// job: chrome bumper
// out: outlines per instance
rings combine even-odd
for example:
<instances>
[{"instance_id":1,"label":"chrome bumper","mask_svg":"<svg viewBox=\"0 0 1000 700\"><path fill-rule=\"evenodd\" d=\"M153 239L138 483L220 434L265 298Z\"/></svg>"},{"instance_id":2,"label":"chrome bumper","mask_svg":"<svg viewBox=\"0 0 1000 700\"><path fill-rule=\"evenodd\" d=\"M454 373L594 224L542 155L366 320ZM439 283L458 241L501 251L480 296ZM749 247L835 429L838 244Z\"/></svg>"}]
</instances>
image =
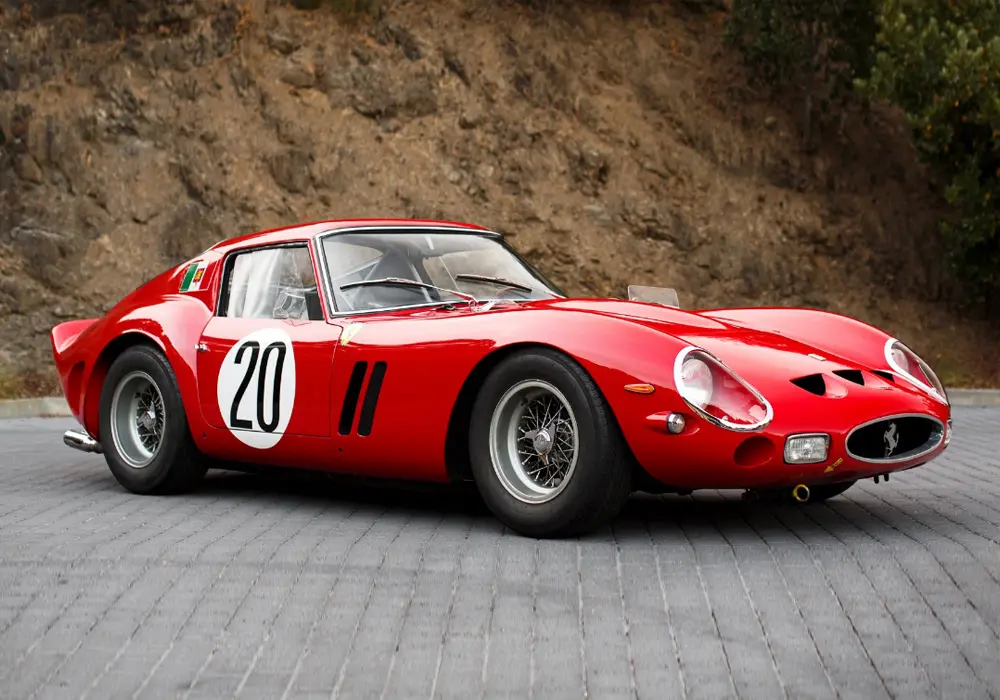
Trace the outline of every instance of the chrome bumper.
<instances>
[{"instance_id":1,"label":"chrome bumper","mask_svg":"<svg viewBox=\"0 0 1000 700\"><path fill-rule=\"evenodd\" d=\"M69 430L64 433L63 440L65 445L84 452L102 454L104 449L101 444L85 433L73 430Z\"/></svg>"}]
</instances>

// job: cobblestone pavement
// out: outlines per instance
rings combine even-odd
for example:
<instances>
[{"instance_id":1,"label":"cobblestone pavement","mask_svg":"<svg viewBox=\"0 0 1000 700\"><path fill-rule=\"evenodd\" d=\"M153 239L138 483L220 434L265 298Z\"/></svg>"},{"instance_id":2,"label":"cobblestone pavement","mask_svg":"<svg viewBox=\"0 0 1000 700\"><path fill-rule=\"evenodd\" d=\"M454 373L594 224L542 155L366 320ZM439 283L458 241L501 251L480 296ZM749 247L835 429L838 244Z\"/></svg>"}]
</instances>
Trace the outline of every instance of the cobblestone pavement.
<instances>
[{"instance_id":1,"label":"cobblestone pavement","mask_svg":"<svg viewBox=\"0 0 1000 700\"><path fill-rule=\"evenodd\" d=\"M371 488L314 478L281 479L220 473L195 494L163 498L132 496L117 485L100 457L74 452L60 444L67 420L0 421L0 698L329 698L629 697L656 698L983 698L1000 696L1000 408L958 408L953 446L941 460L878 485L866 481L826 504L780 507L743 503L738 492L703 492L690 497L635 497L610 528L578 541L533 541L505 531L467 491Z\"/></svg>"}]
</instances>

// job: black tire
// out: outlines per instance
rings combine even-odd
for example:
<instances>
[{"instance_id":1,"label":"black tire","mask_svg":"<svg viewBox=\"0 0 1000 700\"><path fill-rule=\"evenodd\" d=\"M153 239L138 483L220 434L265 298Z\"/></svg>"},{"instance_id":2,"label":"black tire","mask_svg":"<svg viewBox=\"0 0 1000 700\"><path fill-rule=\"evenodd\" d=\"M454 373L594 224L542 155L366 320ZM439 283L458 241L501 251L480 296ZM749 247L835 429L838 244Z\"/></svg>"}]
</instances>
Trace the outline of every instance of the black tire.
<instances>
[{"instance_id":1,"label":"black tire","mask_svg":"<svg viewBox=\"0 0 1000 700\"><path fill-rule=\"evenodd\" d=\"M145 345L137 345L128 348L117 357L110 367L102 389L100 403L100 431L105 459L112 473L121 485L133 493L142 494L160 494L177 493L190 490L206 473L205 460L195 445L190 431L175 375L166 357L158 349ZM156 389L162 399L163 411L162 429L158 448L152 451L152 459L139 468L129 462L127 436L117 440L112 427L112 411L116 389L129 377L137 377L136 381L149 381Z\"/></svg>"},{"instance_id":2,"label":"black tire","mask_svg":"<svg viewBox=\"0 0 1000 700\"><path fill-rule=\"evenodd\" d=\"M475 401L470 424L470 459L475 482L486 504L501 522L522 534L535 537L566 537L590 532L617 514L631 492L631 471L627 448L614 416L596 385L584 369L572 359L556 351L540 349L519 352L502 361L486 379ZM570 408L577 425L577 445L575 466L558 493L547 502L529 503L514 496L497 474L491 448L491 423L505 393L525 381L539 381L556 388Z\"/></svg>"}]
</instances>

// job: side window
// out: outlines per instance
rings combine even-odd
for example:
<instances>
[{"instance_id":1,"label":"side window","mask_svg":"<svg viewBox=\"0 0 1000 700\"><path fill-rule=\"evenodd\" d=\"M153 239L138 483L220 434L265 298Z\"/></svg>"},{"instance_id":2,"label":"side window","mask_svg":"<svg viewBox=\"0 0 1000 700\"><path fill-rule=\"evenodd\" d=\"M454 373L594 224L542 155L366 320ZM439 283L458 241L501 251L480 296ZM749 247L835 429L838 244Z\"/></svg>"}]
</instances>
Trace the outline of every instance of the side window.
<instances>
[{"instance_id":1,"label":"side window","mask_svg":"<svg viewBox=\"0 0 1000 700\"><path fill-rule=\"evenodd\" d=\"M308 247L300 246L266 248L237 253L227 261L223 287L224 293L219 315L236 318L324 320L316 280Z\"/></svg>"}]
</instances>

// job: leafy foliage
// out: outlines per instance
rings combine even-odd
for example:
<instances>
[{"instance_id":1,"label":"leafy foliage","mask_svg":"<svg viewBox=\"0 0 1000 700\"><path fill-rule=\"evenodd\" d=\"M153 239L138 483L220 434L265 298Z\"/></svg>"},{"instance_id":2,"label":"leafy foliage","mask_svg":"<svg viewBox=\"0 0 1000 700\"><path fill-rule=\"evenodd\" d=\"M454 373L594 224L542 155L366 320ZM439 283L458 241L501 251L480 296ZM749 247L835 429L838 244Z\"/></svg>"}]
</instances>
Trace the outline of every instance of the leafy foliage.
<instances>
[{"instance_id":1,"label":"leafy foliage","mask_svg":"<svg viewBox=\"0 0 1000 700\"><path fill-rule=\"evenodd\" d=\"M946 180L945 195L958 216L943 225L959 270L972 285L979 299L988 301L1000 287L1000 4L995 0L885 0L880 14L874 66L869 79L858 83L862 89L895 103L905 111L913 130L916 147L925 161L936 167Z\"/></svg>"},{"instance_id":2,"label":"leafy foliage","mask_svg":"<svg viewBox=\"0 0 1000 700\"><path fill-rule=\"evenodd\" d=\"M794 86L801 90L805 98L806 142L810 140L812 114L815 107L825 110L849 97L854 79L866 77L871 66L871 48L877 31L875 5L876 0L734 0L726 31L727 42L741 51L747 63L761 80L776 87Z\"/></svg>"}]
</instances>

